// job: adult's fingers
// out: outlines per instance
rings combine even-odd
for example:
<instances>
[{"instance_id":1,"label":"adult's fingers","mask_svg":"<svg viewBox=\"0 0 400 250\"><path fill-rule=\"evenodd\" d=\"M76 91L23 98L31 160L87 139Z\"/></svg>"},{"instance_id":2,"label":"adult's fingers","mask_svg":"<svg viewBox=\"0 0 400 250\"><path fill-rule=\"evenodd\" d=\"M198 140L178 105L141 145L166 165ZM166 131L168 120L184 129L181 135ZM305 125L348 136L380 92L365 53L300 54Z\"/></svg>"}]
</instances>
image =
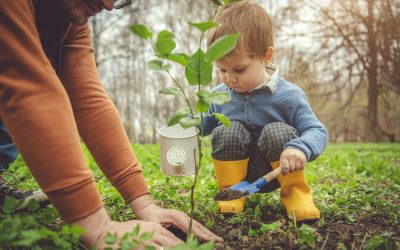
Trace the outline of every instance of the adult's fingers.
<instances>
[{"instance_id":1,"label":"adult's fingers","mask_svg":"<svg viewBox=\"0 0 400 250\"><path fill-rule=\"evenodd\" d=\"M168 247L172 247L177 245L180 244L185 243L181 240L164 228L160 228L162 229L158 231L153 235L152 241L162 246Z\"/></svg>"},{"instance_id":2,"label":"adult's fingers","mask_svg":"<svg viewBox=\"0 0 400 250\"><path fill-rule=\"evenodd\" d=\"M219 237L213 233L197 221L193 219L192 224L192 231L191 233L195 235L202 240L206 241L210 241L223 242L223 239ZM189 223L190 217L186 214L180 211L173 211L172 216L172 221L175 227L176 227L182 230L183 232L188 233L189 229Z\"/></svg>"},{"instance_id":3,"label":"adult's fingers","mask_svg":"<svg viewBox=\"0 0 400 250\"><path fill-rule=\"evenodd\" d=\"M201 224L195 220L193 220L192 233L199 237L201 240L208 241L212 240L216 242L223 242L223 238L219 237L213 233Z\"/></svg>"}]
</instances>

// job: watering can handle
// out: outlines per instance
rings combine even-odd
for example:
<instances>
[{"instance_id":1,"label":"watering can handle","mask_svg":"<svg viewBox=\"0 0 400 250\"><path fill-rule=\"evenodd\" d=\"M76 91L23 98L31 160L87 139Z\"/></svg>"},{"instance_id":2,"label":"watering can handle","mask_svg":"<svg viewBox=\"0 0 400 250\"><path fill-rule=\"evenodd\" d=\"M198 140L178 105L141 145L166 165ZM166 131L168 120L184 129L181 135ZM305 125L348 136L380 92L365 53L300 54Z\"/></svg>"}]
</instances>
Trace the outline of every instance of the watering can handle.
<instances>
[{"instance_id":1,"label":"watering can handle","mask_svg":"<svg viewBox=\"0 0 400 250\"><path fill-rule=\"evenodd\" d=\"M268 183L274 179L281 174L282 170L281 166L280 166L277 168L265 175L263 177L267 182Z\"/></svg>"}]
</instances>

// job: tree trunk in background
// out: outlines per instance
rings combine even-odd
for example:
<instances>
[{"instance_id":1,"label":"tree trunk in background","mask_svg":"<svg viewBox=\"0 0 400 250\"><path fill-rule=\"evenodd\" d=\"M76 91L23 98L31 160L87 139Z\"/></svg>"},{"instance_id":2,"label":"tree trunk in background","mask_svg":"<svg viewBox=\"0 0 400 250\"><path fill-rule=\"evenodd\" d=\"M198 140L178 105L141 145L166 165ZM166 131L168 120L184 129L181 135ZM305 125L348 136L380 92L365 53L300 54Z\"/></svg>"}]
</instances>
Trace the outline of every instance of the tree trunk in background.
<instances>
[{"instance_id":1,"label":"tree trunk in background","mask_svg":"<svg viewBox=\"0 0 400 250\"><path fill-rule=\"evenodd\" d=\"M266 0L257 0L269 13L273 20L275 35L273 63L279 66L283 77L303 88L317 116L329 129L331 141L400 141L400 108L397 101L400 96L400 20L400 6L396 0L348 0L344 1L288 0L273 2ZM188 26L188 22L199 22L208 20L213 14L213 4L211 0L201 1L194 0L184 1L135 0L131 6L118 11L104 12L91 19L96 61L107 92L117 106L130 139L137 143L156 143L158 138L156 132L159 127L165 125L168 119L176 109L183 106L182 99L157 94L161 88L174 85L165 73L148 70L146 62L154 58L150 46L129 31L128 25L141 23L151 28L155 34L164 29L172 31L176 36L177 47L174 52L183 52L191 55L198 45L199 31ZM174 76L185 84L185 79L180 66L172 63Z\"/></svg>"},{"instance_id":2,"label":"tree trunk in background","mask_svg":"<svg viewBox=\"0 0 400 250\"><path fill-rule=\"evenodd\" d=\"M381 137L380 127L378 121L378 99L379 93L378 82L378 78L377 49L375 28L374 11L374 6L375 0L368 0L368 14L366 22L366 25L368 37L368 43L369 55L368 53L369 64L367 69L368 85L368 111L367 115L368 119L367 124L366 137L371 141L378 141Z\"/></svg>"}]
</instances>

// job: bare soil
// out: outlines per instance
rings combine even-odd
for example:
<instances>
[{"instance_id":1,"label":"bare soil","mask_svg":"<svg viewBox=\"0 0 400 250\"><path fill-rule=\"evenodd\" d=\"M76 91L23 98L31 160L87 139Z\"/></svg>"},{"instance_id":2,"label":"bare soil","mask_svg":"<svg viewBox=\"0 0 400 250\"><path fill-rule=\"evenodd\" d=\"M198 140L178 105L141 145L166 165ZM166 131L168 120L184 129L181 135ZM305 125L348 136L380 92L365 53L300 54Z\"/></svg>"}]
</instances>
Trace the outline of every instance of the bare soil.
<instances>
[{"instance_id":1,"label":"bare soil","mask_svg":"<svg viewBox=\"0 0 400 250\"><path fill-rule=\"evenodd\" d=\"M241 223L234 224L230 222L231 216L224 216L224 218L216 217L214 226L212 231L223 238L225 242L221 244L217 244L215 248L220 250L231 249L337 249L339 243L343 244L348 249L364 249L368 239L375 235L387 234L397 242L397 248L400 248L400 228L395 227L384 214L374 214L367 217L361 218L354 222L345 221L338 219L327 217L323 218L324 223L319 223L315 222L310 226L317 229L314 236L315 242L314 247L302 247L295 243L296 235L295 228L293 223L289 223L289 219L283 215L283 211L274 211L274 208L265 206L261 209L262 213L262 221L249 220ZM248 234L249 229L257 230L261 227L262 223L277 223L278 229L268 233L259 233L258 235L249 237Z\"/></svg>"},{"instance_id":2,"label":"bare soil","mask_svg":"<svg viewBox=\"0 0 400 250\"><path fill-rule=\"evenodd\" d=\"M225 189L223 189L218 192L215 198L216 201L226 201L238 199L249 195L249 192L244 192L227 188Z\"/></svg>"}]
</instances>

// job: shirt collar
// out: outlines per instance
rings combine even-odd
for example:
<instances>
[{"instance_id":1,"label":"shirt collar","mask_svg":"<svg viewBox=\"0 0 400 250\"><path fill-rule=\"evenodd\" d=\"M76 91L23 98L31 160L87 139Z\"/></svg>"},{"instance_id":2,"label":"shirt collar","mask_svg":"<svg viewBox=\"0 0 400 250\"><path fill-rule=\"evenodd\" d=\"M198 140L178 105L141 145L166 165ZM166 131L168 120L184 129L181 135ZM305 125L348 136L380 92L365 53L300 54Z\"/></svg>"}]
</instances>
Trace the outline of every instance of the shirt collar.
<instances>
[{"instance_id":1,"label":"shirt collar","mask_svg":"<svg viewBox=\"0 0 400 250\"><path fill-rule=\"evenodd\" d=\"M266 71L269 73L270 77L264 82L257 85L256 87L246 93L250 94L256 90L263 89L268 89L273 95L276 91L278 82L279 82L279 67L274 64L270 63L266 66Z\"/></svg>"}]
</instances>

